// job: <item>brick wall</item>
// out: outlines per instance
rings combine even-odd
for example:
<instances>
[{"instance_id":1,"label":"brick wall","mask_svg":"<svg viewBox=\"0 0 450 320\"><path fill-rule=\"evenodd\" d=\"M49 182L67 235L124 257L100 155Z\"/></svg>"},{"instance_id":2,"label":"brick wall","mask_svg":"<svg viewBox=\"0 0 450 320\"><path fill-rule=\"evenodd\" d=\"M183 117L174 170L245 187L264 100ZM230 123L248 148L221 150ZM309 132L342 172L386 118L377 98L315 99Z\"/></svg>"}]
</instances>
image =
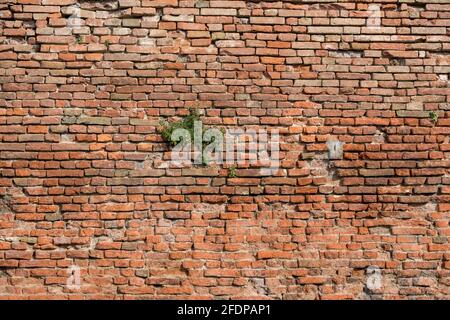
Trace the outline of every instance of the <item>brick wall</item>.
<instances>
[{"instance_id":1,"label":"brick wall","mask_svg":"<svg viewBox=\"0 0 450 320\"><path fill-rule=\"evenodd\" d=\"M73 19L76 0L0 0L0 298L171 298L175 297L307 299L450 298L450 180L449 101L450 41L450 0L272 1L136 0L79 1L79 16ZM262 175L252 166L239 165L232 176L226 164L180 168L165 166L171 150L161 137L159 123L163 119L172 121L187 114L190 106L201 110L203 123L216 128L252 127L279 129L281 134L280 170L272 175ZM330 140L343 142L343 155L329 159ZM379 271L381 286L370 286L371 277ZM380 6L381 26L377 25L376 6Z\"/></svg>"}]
</instances>

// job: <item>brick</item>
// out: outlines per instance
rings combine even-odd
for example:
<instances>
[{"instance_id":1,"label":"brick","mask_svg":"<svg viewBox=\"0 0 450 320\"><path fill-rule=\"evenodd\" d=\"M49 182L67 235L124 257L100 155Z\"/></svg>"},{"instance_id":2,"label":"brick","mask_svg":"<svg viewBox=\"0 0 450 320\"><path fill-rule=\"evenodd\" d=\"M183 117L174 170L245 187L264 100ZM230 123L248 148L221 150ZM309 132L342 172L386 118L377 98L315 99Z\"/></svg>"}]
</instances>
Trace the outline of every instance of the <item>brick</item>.
<instances>
[{"instance_id":1,"label":"brick","mask_svg":"<svg viewBox=\"0 0 450 320\"><path fill-rule=\"evenodd\" d=\"M42 6L38 5L25 5L23 6L23 10L24 12L39 13L56 13L60 11L60 7L59 6L45 5Z\"/></svg>"},{"instance_id":2,"label":"brick","mask_svg":"<svg viewBox=\"0 0 450 320\"><path fill-rule=\"evenodd\" d=\"M253 24L264 24L262 25L269 24L284 24L285 22L285 18L281 17L256 17L252 16L251 18L250 16L250 23Z\"/></svg>"},{"instance_id":3,"label":"brick","mask_svg":"<svg viewBox=\"0 0 450 320\"><path fill-rule=\"evenodd\" d=\"M334 27L314 26L309 26L308 29L308 33L313 34L342 34L343 32L343 28L341 27Z\"/></svg>"},{"instance_id":4,"label":"brick","mask_svg":"<svg viewBox=\"0 0 450 320\"><path fill-rule=\"evenodd\" d=\"M79 124L98 125L111 125L111 118L103 117L81 117L77 119L77 123Z\"/></svg>"},{"instance_id":5,"label":"brick","mask_svg":"<svg viewBox=\"0 0 450 320\"><path fill-rule=\"evenodd\" d=\"M202 8L201 11L201 15L205 15L224 16L233 16L237 15L237 10L235 9L214 8Z\"/></svg>"},{"instance_id":6,"label":"brick","mask_svg":"<svg viewBox=\"0 0 450 320\"><path fill-rule=\"evenodd\" d=\"M131 7L140 6L140 0L119 0L119 7Z\"/></svg>"},{"instance_id":7,"label":"brick","mask_svg":"<svg viewBox=\"0 0 450 320\"><path fill-rule=\"evenodd\" d=\"M429 116L429 112L423 111L405 110L399 110L396 112L398 117L413 118L428 118Z\"/></svg>"},{"instance_id":8,"label":"brick","mask_svg":"<svg viewBox=\"0 0 450 320\"><path fill-rule=\"evenodd\" d=\"M54 5L59 6L65 6L74 4L78 1L74 0L42 0L42 5L48 5L50 6Z\"/></svg>"},{"instance_id":9,"label":"brick","mask_svg":"<svg viewBox=\"0 0 450 320\"><path fill-rule=\"evenodd\" d=\"M444 27L435 27L431 28L427 27L412 27L411 30L413 34L423 34L427 35L432 34L446 34L446 28Z\"/></svg>"},{"instance_id":10,"label":"brick","mask_svg":"<svg viewBox=\"0 0 450 320\"><path fill-rule=\"evenodd\" d=\"M382 176L393 176L395 173L393 169L361 169L359 173L363 176L373 177L374 175L375 177Z\"/></svg>"},{"instance_id":11,"label":"brick","mask_svg":"<svg viewBox=\"0 0 450 320\"><path fill-rule=\"evenodd\" d=\"M145 6L155 7L159 7L174 6L174 7L178 5L178 0L141 0L142 4L142 6L147 7Z\"/></svg>"}]
</instances>

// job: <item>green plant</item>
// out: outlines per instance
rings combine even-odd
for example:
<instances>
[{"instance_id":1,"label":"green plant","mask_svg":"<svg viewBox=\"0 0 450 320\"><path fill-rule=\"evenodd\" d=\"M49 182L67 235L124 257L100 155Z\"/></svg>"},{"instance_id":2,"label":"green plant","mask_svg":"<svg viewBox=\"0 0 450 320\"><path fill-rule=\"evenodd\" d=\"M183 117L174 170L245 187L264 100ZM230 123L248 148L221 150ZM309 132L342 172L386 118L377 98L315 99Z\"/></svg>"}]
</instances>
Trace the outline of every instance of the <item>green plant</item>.
<instances>
[{"instance_id":1,"label":"green plant","mask_svg":"<svg viewBox=\"0 0 450 320\"><path fill-rule=\"evenodd\" d=\"M429 114L429 116L432 122L433 121L435 124L438 121L439 117L439 116L435 111L431 111Z\"/></svg>"},{"instance_id":2,"label":"green plant","mask_svg":"<svg viewBox=\"0 0 450 320\"><path fill-rule=\"evenodd\" d=\"M189 108L189 114L185 116L178 121L170 122L164 121L160 122L162 129L160 133L164 141L173 147L180 143L189 143L188 139L182 134L174 134L175 130L181 129L186 130L190 138L190 143L195 145L199 141L195 139L200 139L202 147L200 151L201 155L201 162L203 166L209 165L211 159L209 159L208 154L203 152L208 144L215 142L216 136L209 136L209 140L206 138L205 133L208 129L202 122L197 108ZM196 132L197 128L200 128L201 132ZM195 134L199 134L198 138Z\"/></svg>"},{"instance_id":3,"label":"green plant","mask_svg":"<svg viewBox=\"0 0 450 320\"><path fill-rule=\"evenodd\" d=\"M181 119L180 121L174 122L162 122L161 124L163 128L161 133L163 140L173 146L177 144L181 141L181 138L173 138L173 132L178 129L186 129L190 134L192 142L194 138L194 126L195 122L201 122L200 117L196 109L189 109L189 114Z\"/></svg>"},{"instance_id":4,"label":"green plant","mask_svg":"<svg viewBox=\"0 0 450 320\"><path fill-rule=\"evenodd\" d=\"M76 36L75 40L76 44L81 44L83 39L82 40L82 36L80 35L76 35Z\"/></svg>"},{"instance_id":5,"label":"green plant","mask_svg":"<svg viewBox=\"0 0 450 320\"><path fill-rule=\"evenodd\" d=\"M236 166L232 165L234 166L232 166L229 168L228 177L231 178L236 178L237 174L237 171Z\"/></svg>"}]
</instances>

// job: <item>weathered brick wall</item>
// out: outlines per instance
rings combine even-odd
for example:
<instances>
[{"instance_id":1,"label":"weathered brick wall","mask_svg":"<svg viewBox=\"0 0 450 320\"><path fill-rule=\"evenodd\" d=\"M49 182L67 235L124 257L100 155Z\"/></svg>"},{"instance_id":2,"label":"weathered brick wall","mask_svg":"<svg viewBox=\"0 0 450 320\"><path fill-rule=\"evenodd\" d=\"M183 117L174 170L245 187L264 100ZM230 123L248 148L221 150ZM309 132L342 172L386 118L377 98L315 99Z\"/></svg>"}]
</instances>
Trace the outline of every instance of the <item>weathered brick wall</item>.
<instances>
[{"instance_id":1,"label":"weathered brick wall","mask_svg":"<svg viewBox=\"0 0 450 320\"><path fill-rule=\"evenodd\" d=\"M272 1L137 0L79 1L81 26L74 29L67 27L75 0L0 0L0 298L170 298L174 297L308 299L345 298L450 298L450 204L449 79L450 63L450 0ZM163 166L171 151L158 132L158 121L186 115L190 106L203 110L203 123L220 128L245 127L278 128L281 133L281 169L273 176L260 176L253 167L239 167L232 176L226 166L172 168ZM343 159L329 159L326 142L334 139L345 143ZM382 276L382 288L370 290L367 267L379 266ZM370 4L381 4L381 28L369 27ZM74 268L80 270L80 287L66 285L74 283Z\"/></svg>"}]
</instances>

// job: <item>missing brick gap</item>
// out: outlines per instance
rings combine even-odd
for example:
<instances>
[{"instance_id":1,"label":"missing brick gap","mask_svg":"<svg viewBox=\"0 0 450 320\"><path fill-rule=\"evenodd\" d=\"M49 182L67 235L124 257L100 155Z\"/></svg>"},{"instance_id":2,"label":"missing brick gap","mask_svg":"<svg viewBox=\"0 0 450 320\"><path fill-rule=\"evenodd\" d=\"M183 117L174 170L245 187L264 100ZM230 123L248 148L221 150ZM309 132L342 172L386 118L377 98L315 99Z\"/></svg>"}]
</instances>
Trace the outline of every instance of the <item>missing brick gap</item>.
<instances>
[{"instance_id":1,"label":"missing brick gap","mask_svg":"<svg viewBox=\"0 0 450 320\"><path fill-rule=\"evenodd\" d=\"M406 60L403 58L390 58L389 60L389 64L393 66L405 66L406 64Z\"/></svg>"},{"instance_id":2,"label":"missing brick gap","mask_svg":"<svg viewBox=\"0 0 450 320\"><path fill-rule=\"evenodd\" d=\"M414 39L411 43L426 43L427 41L426 37L418 37Z\"/></svg>"},{"instance_id":3,"label":"missing brick gap","mask_svg":"<svg viewBox=\"0 0 450 320\"><path fill-rule=\"evenodd\" d=\"M386 142L387 138L387 133L382 130L378 129L377 129L373 137L372 144L383 144Z\"/></svg>"},{"instance_id":4,"label":"missing brick gap","mask_svg":"<svg viewBox=\"0 0 450 320\"><path fill-rule=\"evenodd\" d=\"M268 79L272 79L272 78L269 72L265 71L264 70L261 74L262 78L261 76L261 79L266 79L264 80Z\"/></svg>"}]
</instances>

